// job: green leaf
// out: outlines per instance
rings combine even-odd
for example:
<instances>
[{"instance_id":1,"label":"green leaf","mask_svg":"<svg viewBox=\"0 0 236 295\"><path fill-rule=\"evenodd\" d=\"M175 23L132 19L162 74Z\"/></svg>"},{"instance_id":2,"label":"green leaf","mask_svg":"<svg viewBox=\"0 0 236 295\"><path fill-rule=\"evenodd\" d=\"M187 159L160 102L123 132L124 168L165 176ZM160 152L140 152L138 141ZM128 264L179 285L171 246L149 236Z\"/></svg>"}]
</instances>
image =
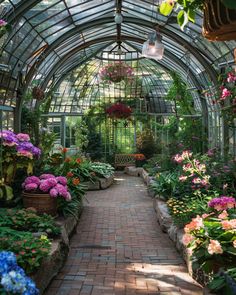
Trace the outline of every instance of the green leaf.
<instances>
[{"instance_id":1,"label":"green leaf","mask_svg":"<svg viewBox=\"0 0 236 295\"><path fill-rule=\"evenodd\" d=\"M236 1L234 0L221 0L222 3L228 8L232 9L236 9Z\"/></svg>"},{"instance_id":2,"label":"green leaf","mask_svg":"<svg viewBox=\"0 0 236 295\"><path fill-rule=\"evenodd\" d=\"M6 198L7 202L8 201L12 199L13 197L13 191L11 187L6 185L5 184Z\"/></svg>"},{"instance_id":3,"label":"green leaf","mask_svg":"<svg viewBox=\"0 0 236 295\"><path fill-rule=\"evenodd\" d=\"M225 284L225 278L222 276L216 276L208 285L208 287L212 290L218 290L222 289Z\"/></svg>"},{"instance_id":4,"label":"green leaf","mask_svg":"<svg viewBox=\"0 0 236 295\"><path fill-rule=\"evenodd\" d=\"M174 7L174 5L171 5L169 2L163 1L160 6L159 10L162 15L167 16L171 13Z\"/></svg>"},{"instance_id":5,"label":"green leaf","mask_svg":"<svg viewBox=\"0 0 236 295\"><path fill-rule=\"evenodd\" d=\"M188 22L188 15L185 11L181 10L178 14L177 17L177 21L181 29L182 30L183 30L185 26Z\"/></svg>"},{"instance_id":6,"label":"green leaf","mask_svg":"<svg viewBox=\"0 0 236 295\"><path fill-rule=\"evenodd\" d=\"M194 23L195 21L195 11L191 9L188 9L188 13L187 11L188 15L188 20Z\"/></svg>"}]
</instances>

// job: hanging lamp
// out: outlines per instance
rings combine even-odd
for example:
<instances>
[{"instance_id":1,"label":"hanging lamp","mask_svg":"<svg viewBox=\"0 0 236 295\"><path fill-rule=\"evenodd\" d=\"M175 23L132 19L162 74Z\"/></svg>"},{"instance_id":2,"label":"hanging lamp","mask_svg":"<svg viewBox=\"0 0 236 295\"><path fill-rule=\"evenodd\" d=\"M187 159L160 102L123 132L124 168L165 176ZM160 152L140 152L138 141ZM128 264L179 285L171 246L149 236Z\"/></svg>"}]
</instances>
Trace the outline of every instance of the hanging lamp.
<instances>
[{"instance_id":1,"label":"hanging lamp","mask_svg":"<svg viewBox=\"0 0 236 295\"><path fill-rule=\"evenodd\" d=\"M121 13L120 12L116 12L115 15L114 20L116 24L121 24L123 21L123 17Z\"/></svg>"},{"instance_id":2,"label":"hanging lamp","mask_svg":"<svg viewBox=\"0 0 236 295\"><path fill-rule=\"evenodd\" d=\"M147 58L151 58L157 60L159 60L163 58L164 52L164 45L161 43L162 37L159 33L155 32L151 32L148 36L148 40L144 42L142 50L142 56Z\"/></svg>"}]
</instances>

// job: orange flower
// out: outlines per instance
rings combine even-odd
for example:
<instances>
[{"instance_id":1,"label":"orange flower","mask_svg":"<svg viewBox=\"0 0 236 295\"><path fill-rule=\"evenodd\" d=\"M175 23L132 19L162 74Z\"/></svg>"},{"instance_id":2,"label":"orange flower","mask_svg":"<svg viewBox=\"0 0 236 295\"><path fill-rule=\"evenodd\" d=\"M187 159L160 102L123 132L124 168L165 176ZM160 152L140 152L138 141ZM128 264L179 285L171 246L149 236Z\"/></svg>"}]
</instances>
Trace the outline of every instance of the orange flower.
<instances>
[{"instance_id":1,"label":"orange flower","mask_svg":"<svg viewBox=\"0 0 236 295\"><path fill-rule=\"evenodd\" d=\"M65 153L69 150L67 148L62 148L62 153Z\"/></svg>"},{"instance_id":2,"label":"orange flower","mask_svg":"<svg viewBox=\"0 0 236 295\"><path fill-rule=\"evenodd\" d=\"M76 161L79 165L82 161L80 158L77 158Z\"/></svg>"},{"instance_id":3,"label":"orange flower","mask_svg":"<svg viewBox=\"0 0 236 295\"><path fill-rule=\"evenodd\" d=\"M73 178L72 182L74 186L75 184L75 186L79 185L80 181L80 179L78 178Z\"/></svg>"},{"instance_id":4,"label":"orange flower","mask_svg":"<svg viewBox=\"0 0 236 295\"><path fill-rule=\"evenodd\" d=\"M75 175L71 172L68 172L67 174L67 178L70 178L74 176Z\"/></svg>"},{"instance_id":5,"label":"orange flower","mask_svg":"<svg viewBox=\"0 0 236 295\"><path fill-rule=\"evenodd\" d=\"M70 157L66 157L64 161L64 162L68 163L71 162L71 158Z\"/></svg>"}]
</instances>

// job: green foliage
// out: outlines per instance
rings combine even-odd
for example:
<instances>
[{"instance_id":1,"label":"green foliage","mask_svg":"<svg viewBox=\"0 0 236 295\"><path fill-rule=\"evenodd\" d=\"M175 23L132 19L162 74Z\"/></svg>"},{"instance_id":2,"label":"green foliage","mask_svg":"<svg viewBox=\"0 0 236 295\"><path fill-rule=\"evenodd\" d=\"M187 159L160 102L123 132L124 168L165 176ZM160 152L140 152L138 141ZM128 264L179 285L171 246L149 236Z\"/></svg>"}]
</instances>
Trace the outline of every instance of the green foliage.
<instances>
[{"instance_id":1,"label":"green foliage","mask_svg":"<svg viewBox=\"0 0 236 295\"><path fill-rule=\"evenodd\" d=\"M50 242L47 237L43 235L39 238L34 237L31 233L27 232L23 232L17 231L8 227L0 227L0 250L5 250L14 252L16 254L17 258L18 265L22 267L28 275L34 272L39 268L41 264L43 259L48 255L50 248Z\"/></svg>"},{"instance_id":2,"label":"green foliage","mask_svg":"<svg viewBox=\"0 0 236 295\"><path fill-rule=\"evenodd\" d=\"M153 131L150 129L146 128L141 132L137 134L136 143L136 147L138 152L145 155L146 158L148 159L152 157L156 150L156 145L155 143Z\"/></svg>"},{"instance_id":3,"label":"green foliage","mask_svg":"<svg viewBox=\"0 0 236 295\"><path fill-rule=\"evenodd\" d=\"M208 283L208 288L215 293L219 294L230 295L234 295L236 292L236 268L230 268L224 271L221 271L213 276L209 284Z\"/></svg>"},{"instance_id":4,"label":"green foliage","mask_svg":"<svg viewBox=\"0 0 236 295\"><path fill-rule=\"evenodd\" d=\"M157 194L158 194L160 198L162 198L166 200L170 198L178 185L179 185L179 172L177 171L173 172L169 172L168 171L164 172L158 173L154 179L154 180L150 185L151 189Z\"/></svg>"},{"instance_id":5,"label":"green foliage","mask_svg":"<svg viewBox=\"0 0 236 295\"><path fill-rule=\"evenodd\" d=\"M93 162L91 164L91 168L92 172L96 173L96 176L100 177L104 177L106 178L112 176L114 173L115 168L111 166L111 165L107 163Z\"/></svg>"},{"instance_id":6,"label":"green foliage","mask_svg":"<svg viewBox=\"0 0 236 295\"><path fill-rule=\"evenodd\" d=\"M56 225L54 220L52 216L45 214L41 216L37 215L33 207L28 209L0 209L0 227L9 227L16 230L20 231L37 232L43 232L50 236L56 236L60 234L60 228Z\"/></svg>"},{"instance_id":7,"label":"green foliage","mask_svg":"<svg viewBox=\"0 0 236 295\"><path fill-rule=\"evenodd\" d=\"M187 85L182 79L176 72L172 71L170 74L173 80L173 83L168 92L165 98L169 100L174 101L175 105L175 110L176 114L180 115L181 114L193 114L195 113L194 109L193 100L192 96L188 89Z\"/></svg>"}]
</instances>

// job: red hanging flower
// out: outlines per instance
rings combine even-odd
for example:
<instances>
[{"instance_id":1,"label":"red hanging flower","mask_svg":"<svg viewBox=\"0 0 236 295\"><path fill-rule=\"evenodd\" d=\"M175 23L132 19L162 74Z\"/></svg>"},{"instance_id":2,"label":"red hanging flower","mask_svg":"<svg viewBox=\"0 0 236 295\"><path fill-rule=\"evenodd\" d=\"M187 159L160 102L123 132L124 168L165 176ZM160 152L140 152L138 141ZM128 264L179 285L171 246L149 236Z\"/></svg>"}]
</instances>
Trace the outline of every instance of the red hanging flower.
<instances>
[{"instance_id":1,"label":"red hanging flower","mask_svg":"<svg viewBox=\"0 0 236 295\"><path fill-rule=\"evenodd\" d=\"M124 104L119 102L114 104L113 105L106 109L106 112L110 118L121 119L126 119L130 117L132 113L132 109L128 106L127 106Z\"/></svg>"}]
</instances>

